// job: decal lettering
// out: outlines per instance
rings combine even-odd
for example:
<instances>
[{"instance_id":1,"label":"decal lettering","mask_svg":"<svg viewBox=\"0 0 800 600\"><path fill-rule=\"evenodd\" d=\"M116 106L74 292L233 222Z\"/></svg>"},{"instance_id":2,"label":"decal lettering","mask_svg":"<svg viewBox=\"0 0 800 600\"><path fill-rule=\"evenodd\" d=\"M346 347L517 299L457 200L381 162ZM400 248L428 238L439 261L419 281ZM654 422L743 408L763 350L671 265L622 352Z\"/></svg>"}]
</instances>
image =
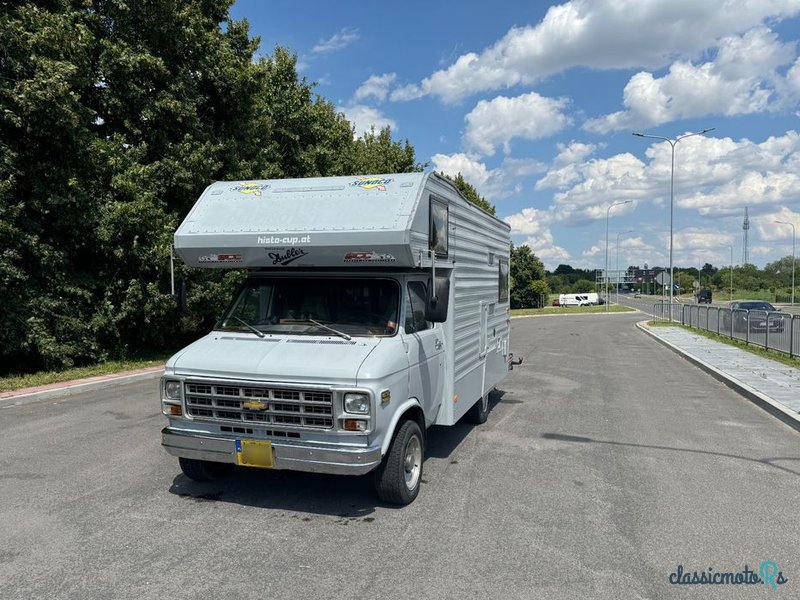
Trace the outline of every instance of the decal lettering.
<instances>
[{"instance_id":1,"label":"decal lettering","mask_svg":"<svg viewBox=\"0 0 800 600\"><path fill-rule=\"evenodd\" d=\"M241 254L209 254L198 257L198 262L203 263L241 263L242 259Z\"/></svg>"},{"instance_id":2,"label":"decal lettering","mask_svg":"<svg viewBox=\"0 0 800 600\"><path fill-rule=\"evenodd\" d=\"M397 259L392 255L387 253L382 254L371 251L364 251L360 252L347 252L344 257L344 262L393 262Z\"/></svg>"},{"instance_id":3,"label":"decal lettering","mask_svg":"<svg viewBox=\"0 0 800 600\"><path fill-rule=\"evenodd\" d=\"M298 244L311 244L311 239L310 235L302 236L280 236L264 235L262 236L258 236L257 241L258 245L275 245L294 246Z\"/></svg>"},{"instance_id":4,"label":"decal lettering","mask_svg":"<svg viewBox=\"0 0 800 600\"><path fill-rule=\"evenodd\" d=\"M376 189L380 191L386 191L386 186L392 182L393 178L369 177L360 177L355 181L350 183L350 186L365 189Z\"/></svg>"},{"instance_id":5,"label":"decal lettering","mask_svg":"<svg viewBox=\"0 0 800 600\"><path fill-rule=\"evenodd\" d=\"M268 255L272 260L272 264L284 266L308 254L303 248L295 248L293 247L281 252L269 252Z\"/></svg>"},{"instance_id":6,"label":"decal lettering","mask_svg":"<svg viewBox=\"0 0 800 600\"><path fill-rule=\"evenodd\" d=\"M270 187L269 185L256 182L241 182L230 190L232 191L236 191L246 195L262 196L262 192Z\"/></svg>"}]
</instances>

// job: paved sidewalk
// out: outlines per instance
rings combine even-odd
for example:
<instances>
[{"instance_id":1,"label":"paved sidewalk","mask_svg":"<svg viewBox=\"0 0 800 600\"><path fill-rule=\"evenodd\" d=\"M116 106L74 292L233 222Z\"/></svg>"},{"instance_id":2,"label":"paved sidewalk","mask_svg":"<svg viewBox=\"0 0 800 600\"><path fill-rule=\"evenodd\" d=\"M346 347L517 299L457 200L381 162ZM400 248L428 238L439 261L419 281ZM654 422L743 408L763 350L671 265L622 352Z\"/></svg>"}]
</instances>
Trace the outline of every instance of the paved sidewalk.
<instances>
[{"instance_id":1,"label":"paved sidewalk","mask_svg":"<svg viewBox=\"0 0 800 600\"><path fill-rule=\"evenodd\" d=\"M800 369L788 366L776 361L760 357L747 351L721 342L717 342L680 327L648 327L646 322L639 322L638 327L695 364L716 378L738 391L751 400L796 429L800 429Z\"/></svg>"},{"instance_id":2,"label":"paved sidewalk","mask_svg":"<svg viewBox=\"0 0 800 600\"><path fill-rule=\"evenodd\" d=\"M158 378L164 371L164 366L155 366L117 373L97 376L10 391L6 392L0 392L0 408L11 406L16 406L30 402L49 398L66 396L89 390L100 389L146 378Z\"/></svg>"}]
</instances>

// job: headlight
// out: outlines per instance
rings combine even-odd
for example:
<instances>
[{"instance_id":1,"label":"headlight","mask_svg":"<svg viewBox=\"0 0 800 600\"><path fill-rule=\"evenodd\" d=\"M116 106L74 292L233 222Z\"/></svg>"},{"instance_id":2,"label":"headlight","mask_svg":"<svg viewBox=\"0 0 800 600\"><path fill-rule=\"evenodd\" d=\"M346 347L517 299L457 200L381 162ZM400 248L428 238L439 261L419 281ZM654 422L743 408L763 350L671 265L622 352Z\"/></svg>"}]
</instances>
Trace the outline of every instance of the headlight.
<instances>
[{"instance_id":1,"label":"headlight","mask_svg":"<svg viewBox=\"0 0 800 600\"><path fill-rule=\"evenodd\" d=\"M170 381L165 382L164 390L166 398L172 400L180 400L181 385L179 381Z\"/></svg>"},{"instance_id":2,"label":"headlight","mask_svg":"<svg viewBox=\"0 0 800 600\"><path fill-rule=\"evenodd\" d=\"M368 414L370 409L370 400L368 394L358 393L346 393L344 397L344 408L345 412L353 414Z\"/></svg>"}]
</instances>

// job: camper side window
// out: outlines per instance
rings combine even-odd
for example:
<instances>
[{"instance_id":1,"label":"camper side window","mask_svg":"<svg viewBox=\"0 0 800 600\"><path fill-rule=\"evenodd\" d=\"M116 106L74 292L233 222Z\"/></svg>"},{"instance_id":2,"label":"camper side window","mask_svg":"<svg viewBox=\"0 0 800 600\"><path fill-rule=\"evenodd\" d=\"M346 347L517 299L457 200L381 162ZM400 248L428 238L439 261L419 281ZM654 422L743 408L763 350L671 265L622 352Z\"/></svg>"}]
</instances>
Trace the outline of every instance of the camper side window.
<instances>
[{"instance_id":1,"label":"camper side window","mask_svg":"<svg viewBox=\"0 0 800 600\"><path fill-rule=\"evenodd\" d=\"M500 258L499 263L499 293L498 302L507 302L509 298L509 271L507 259Z\"/></svg>"},{"instance_id":2,"label":"camper side window","mask_svg":"<svg viewBox=\"0 0 800 600\"><path fill-rule=\"evenodd\" d=\"M431 198L430 203L430 219L429 248L434 252L437 257L447 257L448 253L448 228L449 210L446 204Z\"/></svg>"},{"instance_id":3,"label":"camper side window","mask_svg":"<svg viewBox=\"0 0 800 600\"><path fill-rule=\"evenodd\" d=\"M429 323L425 320L425 310L427 291L424 283L417 281L408 282L408 293L406 298L405 317L405 333L413 333L422 331L430 327Z\"/></svg>"}]
</instances>

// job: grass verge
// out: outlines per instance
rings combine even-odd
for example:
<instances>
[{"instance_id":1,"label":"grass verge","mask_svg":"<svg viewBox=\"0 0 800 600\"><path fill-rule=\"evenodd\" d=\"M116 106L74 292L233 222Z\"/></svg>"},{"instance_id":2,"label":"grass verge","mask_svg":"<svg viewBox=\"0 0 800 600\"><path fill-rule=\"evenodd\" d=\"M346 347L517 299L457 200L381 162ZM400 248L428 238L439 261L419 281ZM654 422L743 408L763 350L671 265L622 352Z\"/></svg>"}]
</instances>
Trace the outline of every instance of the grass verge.
<instances>
[{"instance_id":1,"label":"grass verge","mask_svg":"<svg viewBox=\"0 0 800 600\"><path fill-rule=\"evenodd\" d=\"M612 304L607 307L607 312L605 305L599 306L567 307L545 307L538 309L512 309L510 312L512 316L548 315L563 314L593 313L616 312L630 312L635 309L620 305Z\"/></svg>"},{"instance_id":2,"label":"grass verge","mask_svg":"<svg viewBox=\"0 0 800 600\"><path fill-rule=\"evenodd\" d=\"M29 387L45 385L89 377L111 374L143 368L164 365L171 354L140 359L110 361L90 366L74 368L60 371L46 371L21 375L12 375L0 377L0 392L12 391Z\"/></svg>"},{"instance_id":3,"label":"grass verge","mask_svg":"<svg viewBox=\"0 0 800 600\"><path fill-rule=\"evenodd\" d=\"M679 323L670 323L666 321L649 321L647 325L654 328L659 327L679 327L712 340L739 348L761 357L776 361L791 367L800 368L800 358L791 357L787 354L774 350L769 350L756 346L747 344L739 339L722 336L715 333L686 326Z\"/></svg>"}]
</instances>

